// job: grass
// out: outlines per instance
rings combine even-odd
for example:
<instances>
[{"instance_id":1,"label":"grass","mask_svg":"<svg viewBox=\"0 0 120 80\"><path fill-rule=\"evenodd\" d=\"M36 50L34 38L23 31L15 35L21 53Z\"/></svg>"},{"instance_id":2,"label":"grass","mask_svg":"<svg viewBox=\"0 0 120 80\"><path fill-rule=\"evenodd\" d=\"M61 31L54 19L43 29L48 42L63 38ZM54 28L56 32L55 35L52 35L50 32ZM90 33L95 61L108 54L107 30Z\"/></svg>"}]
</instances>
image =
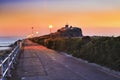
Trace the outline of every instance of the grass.
<instances>
[{"instance_id":1,"label":"grass","mask_svg":"<svg viewBox=\"0 0 120 80\"><path fill-rule=\"evenodd\" d=\"M82 37L84 38L53 38L55 39L50 38L46 38L42 39L38 38L32 38L31 40L35 42L43 45L49 48L59 51L65 52L74 56L78 58L81 58L89 61L90 62L100 64L100 65L108 67L112 69L120 71L120 37L90 37L92 38L86 37Z\"/></svg>"}]
</instances>

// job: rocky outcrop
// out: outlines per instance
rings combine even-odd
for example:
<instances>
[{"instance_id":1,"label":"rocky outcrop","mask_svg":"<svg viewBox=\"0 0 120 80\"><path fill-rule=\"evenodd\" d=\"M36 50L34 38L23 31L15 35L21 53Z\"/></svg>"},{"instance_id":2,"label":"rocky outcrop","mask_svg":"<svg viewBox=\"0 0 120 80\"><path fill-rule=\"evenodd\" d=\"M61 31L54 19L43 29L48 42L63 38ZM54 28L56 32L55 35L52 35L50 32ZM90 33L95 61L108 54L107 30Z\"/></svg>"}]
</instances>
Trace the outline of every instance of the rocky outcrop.
<instances>
[{"instance_id":1,"label":"rocky outcrop","mask_svg":"<svg viewBox=\"0 0 120 80\"><path fill-rule=\"evenodd\" d=\"M70 25L65 25L65 27L61 27L63 28L57 30L57 32L53 33L52 32L52 37L82 37L83 36L81 28L69 26Z\"/></svg>"}]
</instances>

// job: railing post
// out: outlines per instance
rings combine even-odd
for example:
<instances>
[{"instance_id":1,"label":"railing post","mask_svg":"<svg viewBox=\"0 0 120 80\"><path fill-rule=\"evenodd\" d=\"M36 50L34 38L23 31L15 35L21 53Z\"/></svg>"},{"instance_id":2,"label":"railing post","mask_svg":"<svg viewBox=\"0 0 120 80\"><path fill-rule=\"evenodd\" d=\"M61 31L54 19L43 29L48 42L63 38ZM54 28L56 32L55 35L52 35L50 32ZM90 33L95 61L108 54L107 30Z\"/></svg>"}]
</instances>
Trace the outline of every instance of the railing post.
<instances>
[{"instance_id":1,"label":"railing post","mask_svg":"<svg viewBox=\"0 0 120 80\"><path fill-rule=\"evenodd\" d=\"M17 52L14 53L14 58L13 63L14 65L17 64L17 60L16 56Z\"/></svg>"},{"instance_id":2,"label":"railing post","mask_svg":"<svg viewBox=\"0 0 120 80\"><path fill-rule=\"evenodd\" d=\"M11 77L11 70L9 68L6 76L8 77ZM9 60L11 60L11 56L9 56L8 59L7 63L7 67L11 66L9 65L11 61Z\"/></svg>"},{"instance_id":3,"label":"railing post","mask_svg":"<svg viewBox=\"0 0 120 80\"><path fill-rule=\"evenodd\" d=\"M14 60L13 60L15 52L13 52L11 56L11 60L12 64L11 62L11 67L10 67L12 70L15 69L14 66Z\"/></svg>"},{"instance_id":4,"label":"railing post","mask_svg":"<svg viewBox=\"0 0 120 80\"><path fill-rule=\"evenodd\" d=\"M19 42L18 46L17 44L18 48L14 53L14 62L16 65L18 61L18 57L20 52L21 42Z\"/></svg>"},{"instance_id":5,"label":"railing post","mask_svg":"<svg viewBox=\"0 0 120 80\"><path fill-rule=\"evenodd\" d=\"M19 45L19 49L23 48L22 47L22 40Z\"/></svg>"},{"instance_id":6,"label":"railing post","mask_svg":"<svg viewBox=\"0 0 120 80\"><path fill-rule=\"evenodd\" d=\"M3 76L4 70L3 71L4 68L2 64L1 66L1 80L4 80Z\"/></svg>"},{"instance_id":7,"label":"railing post","mask_svg":"<svg viewBox=\"0 0 120 80\"><path fill-rule=\"evenodd\" d=\"M0 80L2 79L2 73L3 73L2 69L2 65L0 63Z\"/></svg>"}]
</instances>

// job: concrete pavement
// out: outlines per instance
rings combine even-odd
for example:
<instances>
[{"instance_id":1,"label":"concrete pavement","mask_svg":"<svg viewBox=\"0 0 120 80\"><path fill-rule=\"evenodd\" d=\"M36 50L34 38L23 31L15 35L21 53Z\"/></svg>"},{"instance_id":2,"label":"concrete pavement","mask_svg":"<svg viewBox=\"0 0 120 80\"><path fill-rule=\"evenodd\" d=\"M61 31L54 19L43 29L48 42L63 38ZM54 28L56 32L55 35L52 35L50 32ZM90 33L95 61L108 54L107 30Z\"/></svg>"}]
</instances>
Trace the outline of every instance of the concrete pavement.
<instances>
[{"instance_id":1,"label":"concrete pavement","mask_svg":"<svg viewBox=\"0 0 120 80\"><path fill-rule=\"evenodd\" d=\"M49 49L45 47L32 42L28 40L26 40L25 43L24 52L21 54L20 63L18 66L17 70L17 74L20 80L120 80L120 78L119 76L115 76L105 72L101 70L101 68L95 66L89 65L90 64L78 60L73 58L57 52L53 50Z\"/></svg>"}]
</instances>

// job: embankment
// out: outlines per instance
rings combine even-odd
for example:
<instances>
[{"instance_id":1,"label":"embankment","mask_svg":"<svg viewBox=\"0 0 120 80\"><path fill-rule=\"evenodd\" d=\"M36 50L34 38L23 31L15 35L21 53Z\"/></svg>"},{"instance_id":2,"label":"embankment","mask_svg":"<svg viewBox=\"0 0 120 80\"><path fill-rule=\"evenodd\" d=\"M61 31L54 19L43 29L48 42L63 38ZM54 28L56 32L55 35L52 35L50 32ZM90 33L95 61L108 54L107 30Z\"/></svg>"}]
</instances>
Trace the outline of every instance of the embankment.
<instances>
[{"instance_id":1,"label":"embankment","mask_svg":"<svg viewBox=\"0 0 120 80\"><path fill-rule=\"evenodd\" d=\"M108 67L112 69L120 71L120 37L91 37L75 38L53 38L55 39L49 38L42 38L38 37L40 38L32 38L31 40L35 42L45 46L52 49L59 51L65 52L79 58L81 58L85 60L88 60L90 62L100 64L100 65Z\"/></svg>"}]
</instances>

